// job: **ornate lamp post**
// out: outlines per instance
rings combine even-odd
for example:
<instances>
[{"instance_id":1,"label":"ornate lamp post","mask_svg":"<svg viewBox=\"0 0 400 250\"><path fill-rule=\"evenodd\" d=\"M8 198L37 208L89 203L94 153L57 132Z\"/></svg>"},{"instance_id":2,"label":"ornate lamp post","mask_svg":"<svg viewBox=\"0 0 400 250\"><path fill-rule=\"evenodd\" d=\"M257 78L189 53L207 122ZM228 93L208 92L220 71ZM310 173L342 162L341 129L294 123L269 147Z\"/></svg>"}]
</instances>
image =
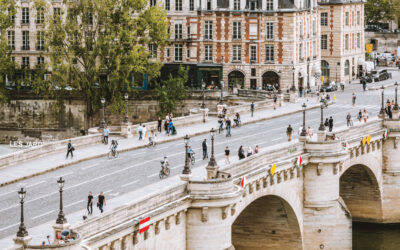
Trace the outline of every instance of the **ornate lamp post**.
<instances>
[{"instance_id":1,"label":"ornate lamp post","mask_svg":"<svg viewBox=\"0 0 400 250\"><path fill-rule=\"evenodd\" d=\"M320 107L321 111L321 119L319 129L319 131L325 131L325 128L323 118L323 107L322 103Z\"/></svg>"},{"instance_id":2,"label":"ornate lamp post","mask_svg":"<svg viewBox=\"0 0 400 250\"><path fill-rule=\"evenodd\" d=\"M100 128L104 128L105 126L105 116L104 118L105 114L105 99L103 98L101 98L102 110L102 119L100 123Z\"/></svg>"},{"instance_id":3,"label":"ornate lamp post","mask_svg":"<svg viewBox=\"0 0 400 250\"><path fill-rule=\"evenodd\" d=\"M399 83L395 82L395 104L393 108L393 110L397 111L399 110L398 99L397 94L398 88L398 84Z\"/></svg>"},{"instance_id":4,"label":"ornate lamp post","mask_svg":"<svg viewBox=\"0 0 400 250\"><path fill-rule=\"evenodd\" d=\"M24 211L23 207L24 201L26 194L26 190L25 192L24 188L20 188L22 189L19 192L18 190L18 195L20 199L21 209L21 213L20 224L19 229L17 233L17 237L23 238L29 235L24 224Z\"/></svg>"},{"instance_id":5,"label":"ornate lamp post","mask_svg":"<svg viewBox=\"0 0 400 250\"><path fill-rule=\"evenodd\" d=\"M59 187L60 197L60 209L57 220L56 219L56 224L66 224L67 222L67 220L64 215L63 208L63 203L62 194L65 181L61 176L57 182Z\"/></svg>"},{"instance_id":6,"label":"ornate lamp post","mask_svg":"<svg viewBox=\"0 0 400 250\"><path fill-rule=\"evenodd\" d=\"M125 93L124 97L125 101L125 114L124 121L123 121L125 124L129 123L128 108L128 100L129 96L128 93Z\"/></svg>"},{"instance_id":7,"label":"ornate lamp post","mask_svg":"<svg viewBox=\"0 0 400 250\"><path fill-rule=\"evenodd\" d=\"M379 115L383 117L384 117L385 113L384 102L384 87L382 84L381 90L382 88L381 99L381 109Z\"/></svg>"},{"instance_id":8,"label":"ornate lamp post","mask_svg":"<svg viewBox=\"0 0 400 250\"><path fill-rule=\"evenodd\" d=\"M184 170L183 168L182 174L187 175L191 173L191 171L189 167L188 156L187 149L188 151L188 143L190 138L187 134L184 138L185 150L185 161Z\"/></svg>"},{"instance_id":9,"label":"ornate lamp post","mask_svg":"<svg viewBox=\"0 0 400 250\"><path fill-rule=\"evenodd\" d=\"M220 81L221 87L220 99L219 103L222 104L223 104L223 95L224 81L222 80Z\"/></svg>"},{"instance_id":10,"label":"ornate lamp post","mask_svg":"<svg viewBox=\"0 0 400 250\"><path fill-rule=\"evenodd\" d=\"M205 83L203 80L202 85L202 103L201 108L204 109L205 109L206 105L205 107Z\"/></svg>"},{"instance_id":11,"label":"ornate lamp post","mask_svg":"<svg viewBox=\"0 0 400 250\"><path fill-rule=\"evenodd\" d=\"M210 131L211 139L211 155L210 160L208 164L208 166L213 167L217 166L217 163L215 159L214 152L214 137L216 130L215 131L213 127Z\"/></svg>"},{"instance_id":12,"label":"ornate lamp post","mask_svg":"<svg viewBox=\"0 0 400 250\"><path fill-rule=\"evenodd\" d=\"M305 121L305 117L306 105L304 102L302 106L303 112L303 125L302 130L300 136L306 136Z\"/></svg>"},{"instance_id":13,"label":"ornate lamp post","mask_svg":"<svg viewBox=\"0 0 400 250\"><path fill-rule=\"evenodd\" d=\"M295 84L295 79L294 81L295 75L295 69L294 64L293 62L292 73L292 78L293 76L292 81L292 85L291 89L294 93L296 91Z\"/></svg>"}]
</instances>

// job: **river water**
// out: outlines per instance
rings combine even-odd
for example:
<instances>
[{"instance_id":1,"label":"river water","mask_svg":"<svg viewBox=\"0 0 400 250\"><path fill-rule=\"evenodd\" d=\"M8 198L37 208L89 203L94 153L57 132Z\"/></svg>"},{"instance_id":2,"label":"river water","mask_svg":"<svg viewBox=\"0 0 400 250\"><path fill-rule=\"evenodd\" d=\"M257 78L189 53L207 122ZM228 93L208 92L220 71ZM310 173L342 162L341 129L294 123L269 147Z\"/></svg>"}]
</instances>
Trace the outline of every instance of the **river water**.
<instances>
[{"instance_id":1,"label":"river water","mask_svg":"<svg viewBox=\"0 0 400 250\"><path fill-rule=\"evenodd\" d=\"M400 250L400 224L393 224L389 225L362 223L353 223L353 250Z\"/></svg>"}]
</instances>

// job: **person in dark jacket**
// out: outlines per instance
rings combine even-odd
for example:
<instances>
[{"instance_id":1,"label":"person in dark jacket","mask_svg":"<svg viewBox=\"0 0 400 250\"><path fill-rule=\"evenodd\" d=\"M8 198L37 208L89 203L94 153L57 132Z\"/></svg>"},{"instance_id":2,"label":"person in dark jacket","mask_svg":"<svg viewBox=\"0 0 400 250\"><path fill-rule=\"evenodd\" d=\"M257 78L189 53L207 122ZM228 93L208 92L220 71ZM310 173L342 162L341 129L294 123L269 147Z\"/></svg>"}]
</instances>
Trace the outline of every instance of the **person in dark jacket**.
<instances>
[{"instance_id":1,"label":"person in dark jacket","mask_svg":"<svg viewBox=\"0 0 400 250\"><path fill-rule=\"evenodd\" d=\"M245 158L245 153L242 145L241 145L238 151L238 155L239 159L240 160Z\"/></svg>"},{"instance_id":2,"label":"person in dark jacket","mask_svg":"<svg viewBox=\"0 0 400 250\"><path fill-rule=\"evenodd\" d=\"M203 156L203 160L206 160L204 159L208 158L208 154L207 145L208 147L207 142L205 138L202 143Z\"/></svg>"},{"instance_id":3,"label":"person in dark jacket","mask_svg":"<svg viewBox=\"0 0 400 250\"><path fill-rule=\"evenodd\" d=\"M71 158L73 158L73 154L74 148L72 145L72 143L70 139L68 142L67 149L67 153L66 158L68 158L69 154L71 154Z\"/></svg>"},{"instance_id":4,"label":"person in dark jacket","mask_svg":"<svg viewBox=\"0 0 400 250\"><path fill-rule=\"evenodd\" d=\"M158 132L161 132L162 122L161 117L158 117L157 124L158 122L157 127Z\"/></svg>"},{"instance_id":5,"label":"person in dark jacket","mask_svg":"<svg viewBox=\"0 0 400 250\"><path fill-rule=\"evenodd\" d=\"M331 115L328 122L329 128L329 132L332 132L333 126L333 119Z\"/></svg>"}]
</instances>

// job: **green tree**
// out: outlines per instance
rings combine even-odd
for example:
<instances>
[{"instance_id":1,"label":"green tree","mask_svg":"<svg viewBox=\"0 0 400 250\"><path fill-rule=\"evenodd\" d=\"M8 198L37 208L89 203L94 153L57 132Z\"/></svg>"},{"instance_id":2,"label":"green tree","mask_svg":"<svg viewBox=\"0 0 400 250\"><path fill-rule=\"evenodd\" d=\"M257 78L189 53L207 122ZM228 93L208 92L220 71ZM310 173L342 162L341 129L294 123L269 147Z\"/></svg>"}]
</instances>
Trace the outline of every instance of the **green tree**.
<instances>
[{"instance_id":1,"label":"green tree","mask_svg":"<svg viewBox=\"0 0 400 250\"><path fill-rule=\"evenodd\" d=\"M366 4L365 5L365 18L367 23L372 24L378 23L381 22L394 20L395 16L395 10L393 7L393 2L390 0L368 0Z\"/></svg>"},{"instance_id":2,"label":"green tree","mask_svg":"<svg viewBox=\"0 0 400 250\"><path fill-rule=\"evenodd\" d=\"M9 28L14 26L14 18L16 14L17 8L14 0L0 0L0 101L3 102L8 100L8 97L6 89L6 79L12 80L11 79L15 72L15 64L12 58L12 47L8 46L7 39L7 31Z\"/></svg>"},{"instance_id":3,"label":"green tree","mask_svg":"<svg viewBox=\"0 0 400 250\"><path fill-rule=\"evenodd\" d=\"M185 84L188 80L188 73L189 69L185 68L181 65L178 70L177 74L174 78L171 74L168 80L162 81L162 83L157 83L155 89L155 94L159 103L159 109L160 107L159 115L164 115L164 114L173 112L179 102L181 102L184 98L186 93L186 89Z\"/></svg>"},{"instance_id":4,"label":"green tree","mask_svg":"<svg viewBox=\"0 0 400 250\"><path fill-rule=\"evenodd\" d=\"M86 102L86 128L92 125L92 118L94 113L100 106L101 97L106 98L107 103L117 111L122 111L124 93L133 91L131 79L132 74L147 74L151 77L158 77L162 63L153 61L148 50L148 43L157 46L161 46L166 42L168 25L165 11L159 6L147 7L148 0L86 0L70 1L64 0L65 10L59 15L54 15L47 20L47 40L48 54L50 61L51 75L47 80L36 82L35 87L39 92L63 90L69 88L75 89Z\"/></svg>"}]
</instances>

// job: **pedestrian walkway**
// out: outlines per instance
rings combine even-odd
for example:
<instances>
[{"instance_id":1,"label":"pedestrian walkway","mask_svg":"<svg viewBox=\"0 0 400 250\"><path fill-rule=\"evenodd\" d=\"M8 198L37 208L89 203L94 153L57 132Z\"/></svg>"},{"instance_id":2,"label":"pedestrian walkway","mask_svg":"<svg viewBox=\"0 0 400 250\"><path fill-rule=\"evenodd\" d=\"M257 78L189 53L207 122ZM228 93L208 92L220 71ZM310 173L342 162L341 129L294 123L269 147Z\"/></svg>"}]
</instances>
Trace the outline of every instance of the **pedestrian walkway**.
<instances>
[{"instance_id":1,"label":"pedestrian walkway","mask_svg":"<svg viewBox=\"0 0 400 250\"><path fill-rule=\"evenodd\" d=\"M84 161L105 156L109 153L109 145L97 144L75 150L73 159L65 159L66 151L47 155L30 161L0 169L0 187L9 184L28 178ZM301 106L303 102L307 103L307 109L319 107L319 103L316 102L316 98L309 98L308 100L304 98L300 98L297 103L285 103L274 111L272 108L263 110L255 111L253 117L251 117L250 104L248 113L241 113L241 120L243 125L263 120L270 119L302 111ZM177 128L177 135L172 136L168 136L163 132L158 134L155 141L159 144L164 142L168 142L181 139L187 134L193 136L209 132L213 128L218 128L218 119L215 117L210 117L206 123L199 123L184 127ZM139 141L137 136L131 138L118 140L118 151L122 152L145 147L149 140ZM108 139L110 141L115 138L112 137ZM232 115L231 120L234 119Z\"/></svg>"}]
</instances>

